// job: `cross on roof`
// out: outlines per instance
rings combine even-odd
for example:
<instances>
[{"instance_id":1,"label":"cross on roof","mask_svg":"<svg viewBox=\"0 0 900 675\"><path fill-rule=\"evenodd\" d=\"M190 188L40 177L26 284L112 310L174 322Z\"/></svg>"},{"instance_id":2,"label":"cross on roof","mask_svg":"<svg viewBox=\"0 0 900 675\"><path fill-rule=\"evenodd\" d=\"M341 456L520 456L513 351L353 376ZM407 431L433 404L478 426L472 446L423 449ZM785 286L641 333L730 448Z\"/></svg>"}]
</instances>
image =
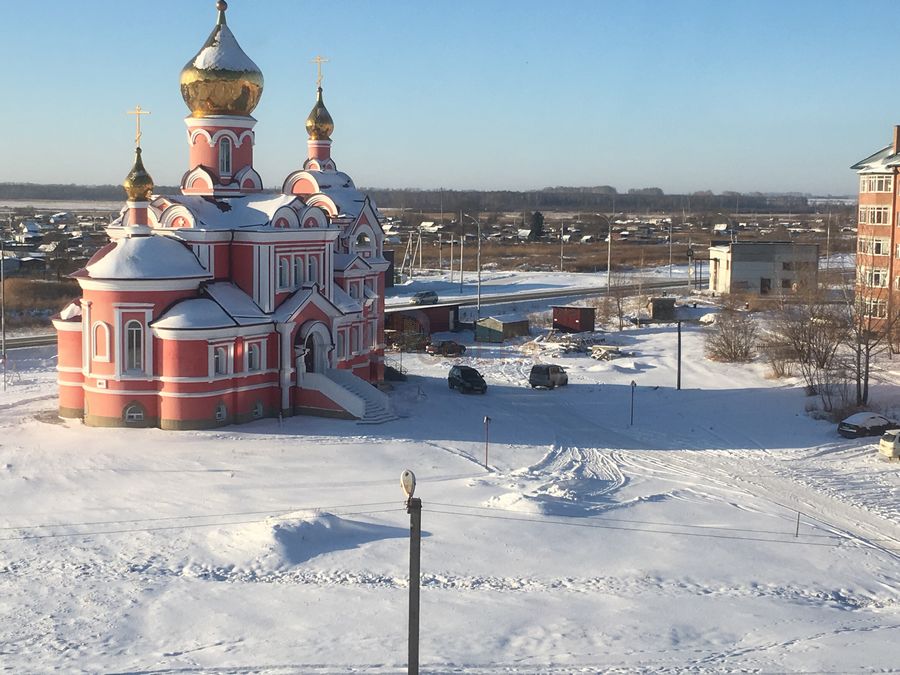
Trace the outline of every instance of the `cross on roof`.
<instances>
[{"instance_id":1,"label":"cross on roof","mask_svg":"<svg viewBox=\"0 0 900 675\"><path fill-rule=\"evenodd\" d=\"M318 55L310 62L317 64L317 87L321 87L322 79L323 81L322 68L322 64L328 62L328 59Z\"/></svg>"},{"instance_id":2,"label":"cross on roof","mask_svg":"<svg viewBox=\"0 0 900 675\"><path fill-rule=\"evenodd\" d=\"M141 131L141 115L147 115L151 114L150 111L143 110L140 105L137 105L134 110L126 111L126 114L131 114L136 116L136 132L135 141L136 147L140 147Z\"/></svg>"}]
</instances>

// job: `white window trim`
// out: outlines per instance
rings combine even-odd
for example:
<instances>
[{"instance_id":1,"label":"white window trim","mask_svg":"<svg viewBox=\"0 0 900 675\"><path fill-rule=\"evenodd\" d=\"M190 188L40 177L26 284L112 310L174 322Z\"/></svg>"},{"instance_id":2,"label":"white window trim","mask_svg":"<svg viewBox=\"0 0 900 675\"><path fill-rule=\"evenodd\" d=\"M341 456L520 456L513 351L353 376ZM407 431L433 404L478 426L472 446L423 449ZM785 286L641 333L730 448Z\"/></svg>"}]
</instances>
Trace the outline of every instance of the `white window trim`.
<instances>
[{"instance_id":1,"label":"white window trim","mask_svg":"<svg viewBox=\"0 0 900 675\"><path fill-rule=\"evenodd\" d=\"M232 141L229 137L225 136L218 141L219 161L219 172L221 177L230 177L233 173L233 153L234 145Z\"/></svg>"},{"instance_id":2,"label":"white window trim","mask_svg":"<svg viewBox=\"0 0 900 675\"><path fill-rule=\"evenodd\" d=\"M278 291L284 291L291 290L292 286L291 281L292 271L290 258L287 256L279 255L276 259L276 287ZM283 262L286 271L285 278L282 280L282 264Z\"/></svg>"},{"instance_id":3,"label":"white window trim","mask_svg":"<svg viewBox=\"0 0 900 675\"><path fill-rule=\"evenodd\" d=\"M210 381L227 379L233 376L234 372L234 341L225 342L219 341L217 342L212 342L208 344L208 377ZM225 368L225 372L219 374L215 370L215 357L216 349L224 349L226 353Z\"/></svg>"},{"instance_id":4,"label":"white window trim","mask_svg":"<svg viewBox=\"0 0 900 675\"><path fill-rule=\"evenodd\" d=\"M243 370L247 373L260 373L266 371L266 351L264 347L266 341L262 340L255 340L251 341L245 341L244 348L244 357ZM259 368L250 371L250 348L254 346L259 349Z\"/></svg>"},{"instance_id":5,"label":"white window trim","mask_svg":"<svg viewBox=\"0 0 900 675\"><path fill-rule=\"evenodd\" d=\"M95 321L91 328L91 345L92 359L97 362L102 362L106 363L110 362L110 354L111 350L109 325L101 321ZM105 336L104 342L105 354L99 354L97 349L98 345L97 334L98 328L102 328Z\"/></svg>"},{"instance_id":6,"label":"white window trim","mask_svg":"<svg viewBox=\"0 0 900 675\"><path fill-rule=\"evenodd\" d=\"M113 352L115 356L115 380L139 380L152 379L153 351L153 333L147 328L152 320L152 305L145 303L118 303L113 306L114 312ZM127 346L124 342L128 339L123 335L124 324L132 320L139 320L144 328L144 370L140 372L127 372L124 368L126 354L123 348ZM142 320L131 317L125 320L124 313L133 314L143 314Z\"/></svg>"}]
</instances>

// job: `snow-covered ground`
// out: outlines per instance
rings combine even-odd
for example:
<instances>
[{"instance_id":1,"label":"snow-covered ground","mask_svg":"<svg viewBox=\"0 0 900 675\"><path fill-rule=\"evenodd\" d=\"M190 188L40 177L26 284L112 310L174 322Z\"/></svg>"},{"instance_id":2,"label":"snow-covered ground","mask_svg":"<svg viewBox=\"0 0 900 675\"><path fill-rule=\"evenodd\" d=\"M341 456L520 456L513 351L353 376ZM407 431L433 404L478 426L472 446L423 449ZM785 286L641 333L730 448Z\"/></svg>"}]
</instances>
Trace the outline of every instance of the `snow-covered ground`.
<instances>
[{"instance_id":1,"label":"snow-covered ground","mask_svg":"<svg viewBox=\"0 0 900 675\"><path fill-rule=\"evenodd\" d=\"M398 476L407 466L416 472L423 509L421 659L423 672L895 672L900 666L900 477L900 464L879 461L870 440L846 441L835 434L834 425L809 418L801 388L766 378L763 366L714 364L703 359L700 328L684 328L683 390L675 391L676 335L673 326L655 326L609 336L634 355L608 363L564 355L571 384L553 391L531 390L525 383L534 358L512 345L471 345L462 361L483 370L490 388L485 396L459 394L445 384L452 360L405 354L402 363L412 376L391 393L400 419L377 427L307 416L201 432L93 429L55 418L54 352L48 348L13 351L15 370L0 400L0 666L13 672L294 673L403 671L406 658L408 527ZM484 468L484 415L491 417L488 468ZM875 398L887 405L897 389L878 385ZM633 380L634 424L629 424Z\"/></svg>"}]
</instances>

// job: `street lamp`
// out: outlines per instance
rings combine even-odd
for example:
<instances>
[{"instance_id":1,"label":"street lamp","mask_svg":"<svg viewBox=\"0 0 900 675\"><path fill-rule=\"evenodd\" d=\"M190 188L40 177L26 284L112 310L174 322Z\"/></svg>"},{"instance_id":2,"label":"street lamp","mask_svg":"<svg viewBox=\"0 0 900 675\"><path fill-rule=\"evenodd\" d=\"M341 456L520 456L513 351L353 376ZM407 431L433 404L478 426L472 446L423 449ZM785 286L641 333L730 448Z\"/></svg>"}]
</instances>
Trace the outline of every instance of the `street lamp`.
<instances>
[{"instance_id":1,"label":"street lamp","mask_svg":"<svg viewBox=\"0 0 900 675\"><path fill-rule=\"evenodd\" d=\"M468 214L462 214L467 218L468 218L476 224L477 230L477 248L476 257L477 279L477 318L480 319L481 297L481 242L482 240L480 220Z\"/></svg>"}]
</instances>

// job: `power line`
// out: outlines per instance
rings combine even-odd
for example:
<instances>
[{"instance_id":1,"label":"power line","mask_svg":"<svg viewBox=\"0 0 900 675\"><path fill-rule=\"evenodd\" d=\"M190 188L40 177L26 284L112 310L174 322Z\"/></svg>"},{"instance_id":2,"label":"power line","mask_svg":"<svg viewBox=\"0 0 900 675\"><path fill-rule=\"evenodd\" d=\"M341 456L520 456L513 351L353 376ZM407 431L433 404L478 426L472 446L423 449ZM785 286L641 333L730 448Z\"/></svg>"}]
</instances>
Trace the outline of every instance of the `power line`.
<instances>
[{"instance_id":1,"label":"power line","mask_svg":"<svg viewBox=\"0 0 900 675\"><path fill-rule=\"evenodd\" d=\"M759 537L746 537L712 533L678 531L661 529L651 529L609 525L599 523L571 522L547 519L538 520L529 518L506 516L496 516L480 513L469 513L429 509L428 513L490 519L546 525L553 525L634 532L647 534L647 533L733 540L773 543L827 547L838 547L841 543L807 541L792 537L789 533L782 533L786 536L791 536L791 539L775 539ZM833 539L845 541L854 541L849 537L834 534ZM900 549L894 549L882 548L882 550L900 553Z\"/></svg>"},{"instance_id":2,"label":"power line","mask_svg":"<svg viewBox=\"0 0 900 675\"><path fill-rule=\"evenodd\" d=\"M13 541L77 537L88 537L102 535L150 532L169 530L183 530L200 528L232 526L258 523L270 520L290 520L291 516L272 516L265 519L244 520L209 523L200 523L177 525L165 525L156 527L128 528L109 530L65 533L54 533L5 537L0 538L0 541ZM345 516L358 515L367 515L390 512L405 511L405 507L395 507L395 508L334 513L333 515Z\"/></svg>"},{"instance_id":3,"label":"power line","mask_svg":"<svg viewBox=\"0 0 900 675\"><path fill-rule=\"evenodd\" d=\"M657 526L717 530L725 530L735 532L744 532L754 534L766 534L781 535L790 533L784 531L734 527L729 525L717 525L685 523L686 524L610 517L604 515L599 517L604 521ZM521 515L527 515L518 510L499 507L470 506L464 505L434 502L428 501L429 505L466 509L474 509L493 512L515 513ZM807 533L805 537L832 538L838 537L842 535ZM866 538L866 541L884 541L896 543L897 539L889 538ZM578 501L578 505L590 505L607 506L599 502ZM561 516L568 518L572 516Z\"/></svg>"},{"instance_id":4,"label":"power line","mask_svg":"<svg viewBox=\"0 0 900 675\"><path fill-rule=\"evenodd\" d=\"M336 509L355 508L374 506L379 506L397 503L395 501L381 502L326 506L307 506L276 508L257 511L231 512L215 514L201 514L152 518L143 518L97 521L89 521L78 523L41 524L33 525L11 526L0 527L0 531L31 529L78 527L127 523L156 522L163 522L175 520L199 519L256 515L267 514L277 511L283 512L288 511L318 510L320 511Z\"/></svg>"}]
</instances>

